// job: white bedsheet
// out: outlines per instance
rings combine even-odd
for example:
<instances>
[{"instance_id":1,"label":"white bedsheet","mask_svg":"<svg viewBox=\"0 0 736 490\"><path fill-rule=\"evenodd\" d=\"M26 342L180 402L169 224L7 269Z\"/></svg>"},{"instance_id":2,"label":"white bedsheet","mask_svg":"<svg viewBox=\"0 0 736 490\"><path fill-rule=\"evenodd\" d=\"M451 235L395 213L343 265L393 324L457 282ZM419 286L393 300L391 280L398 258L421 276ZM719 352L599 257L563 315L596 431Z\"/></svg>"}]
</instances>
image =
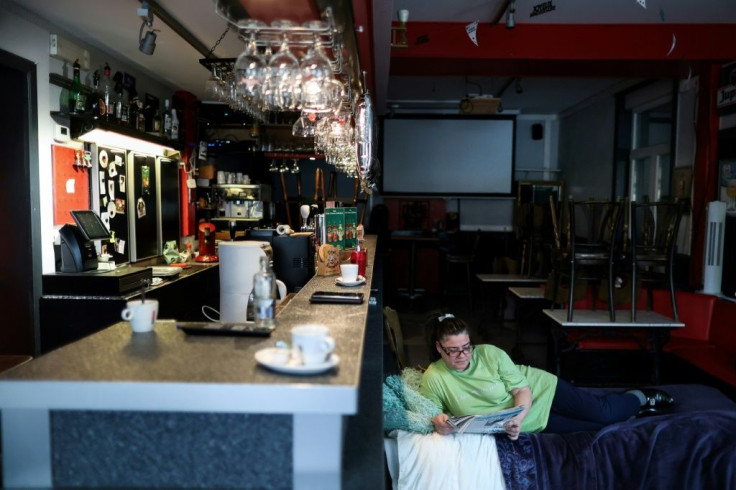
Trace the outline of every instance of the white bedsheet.
<instances>
[{"instance_id":1,"label":"white bedsheet","mask_svg":"<svg viewBox=\"0 0 736 490\"><path fill-rule=\"evenodd\" d=\"M395 440L386 438L385 448L389 470L392 477L394 490L475 490L479 489L504 490L505 486L496 448L494 436L473 434L456 434L444 436L435 433L426 435L413 433L399 430Z\"/></svg>"}]
</instances>

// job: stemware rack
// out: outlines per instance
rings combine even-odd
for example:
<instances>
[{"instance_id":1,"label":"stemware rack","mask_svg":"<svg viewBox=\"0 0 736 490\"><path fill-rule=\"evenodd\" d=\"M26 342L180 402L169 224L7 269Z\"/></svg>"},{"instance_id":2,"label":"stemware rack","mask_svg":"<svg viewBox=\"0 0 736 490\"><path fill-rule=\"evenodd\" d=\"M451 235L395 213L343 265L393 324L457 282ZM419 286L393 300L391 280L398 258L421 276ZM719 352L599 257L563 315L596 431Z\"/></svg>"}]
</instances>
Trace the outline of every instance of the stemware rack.
<instances>
[{"instance_id":1,"label":"stemware rack","mask_svg":"<svg viewBox=\"0 0 736 490\"><path fill-rule=\"evenodd\" d=\"M236 22L225 16L221 16L237 29L240 38L245 42L250 38L251 34L255 35L256 45L260 48L271 47L277 49L286 35L289 46L293 51L306 50L313 46L315 39L319 39L325 53L329 59L336 76L343 76L343 47L341 30L336 27L332 10L329 6L322 14L323 20L315 20L299 25L269 26L252 19L244 19ZM233 70L236 58L219 58L209 57L198 60L201 64L211 72L214 68L221 76L225 76Z\"/></svg>"}]
</instances>

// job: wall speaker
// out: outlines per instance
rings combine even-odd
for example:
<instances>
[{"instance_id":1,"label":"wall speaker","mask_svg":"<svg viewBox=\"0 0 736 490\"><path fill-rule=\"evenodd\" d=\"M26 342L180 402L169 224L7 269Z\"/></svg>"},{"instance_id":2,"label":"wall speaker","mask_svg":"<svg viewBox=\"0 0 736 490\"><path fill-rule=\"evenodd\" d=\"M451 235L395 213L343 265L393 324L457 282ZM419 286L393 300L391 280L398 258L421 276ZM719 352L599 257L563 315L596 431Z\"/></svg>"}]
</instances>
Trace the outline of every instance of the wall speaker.
<instances>
[{"instance_id":1,"label":"wall speaker","mask_svg":"<svg viewBox=\"0 0 736 490\"><path fill-rule=\"evenodd\" d=\"M544 132L544 128L543 124L539 123L536 123L531 126L532 139L535 140L541 140L543 137Z\"/></svg>"}]
</instances>

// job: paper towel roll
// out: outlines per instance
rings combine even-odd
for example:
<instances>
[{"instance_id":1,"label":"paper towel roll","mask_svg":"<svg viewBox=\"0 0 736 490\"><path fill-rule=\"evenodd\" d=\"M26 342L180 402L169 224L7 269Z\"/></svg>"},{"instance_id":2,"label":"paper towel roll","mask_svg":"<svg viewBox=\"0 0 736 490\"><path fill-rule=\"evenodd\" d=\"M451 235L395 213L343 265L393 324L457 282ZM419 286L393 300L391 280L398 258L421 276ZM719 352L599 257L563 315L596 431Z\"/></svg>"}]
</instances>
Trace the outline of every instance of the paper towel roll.
<instances>
[{"instance_id":1,"label":"paper towel roll","mask_svg":"<svg viewBox=\"0 0 736 490\"><path fill-rule=\"evenodd\" d=\"M259 258L265 255L262 242L244 241L242 242L220 242L218 250L219 260L220 296L220 317L222 322L246 322L248 296L253 288L253 276L259 269Z\"/></svg>"},{"instance_id":2,"label":"paper towel roll","mask_svg":"<svg viewBox=\"0 0 736 490\"><path fill-rule=\"evenodd\" d=\"M277 234L279 235L283 235L290 234L292 230L291 229L289 225L278 225L276 229Z\"/></svg>"}]
</instances>

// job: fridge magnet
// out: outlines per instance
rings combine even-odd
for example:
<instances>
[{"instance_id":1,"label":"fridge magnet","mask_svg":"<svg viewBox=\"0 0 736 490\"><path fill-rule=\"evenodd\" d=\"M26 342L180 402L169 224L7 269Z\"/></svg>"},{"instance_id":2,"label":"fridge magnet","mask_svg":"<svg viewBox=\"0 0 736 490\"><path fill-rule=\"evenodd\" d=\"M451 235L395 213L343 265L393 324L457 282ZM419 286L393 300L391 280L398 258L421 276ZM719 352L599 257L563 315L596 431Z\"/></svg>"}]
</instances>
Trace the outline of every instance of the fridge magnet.
<instances>
[{"instance_id":1,"label":"fridge magnet","mask_svg":"<svg viewBox=\"0 0 736 490\"><path fill-rule=\"evenodd\" d=\"M125 175L121 174L120 173L118 181L119 185L119 192L122 194L126 193L125 192L125 184L126 180L125 179Z\"/></svg>"},{"instance_id":2,"label":"fridge magnet","mask_svg":"<svg viewBox=\"0 0 736 490\"><path fill-rule=\"evenodd\" d=\"M108 191L109 199L114 199L115 195L115 180L110 179L109 181L108 179Z\"/></svg>"},{"instance_id":3,"label":"fridge magnet","mask_svg":"<svg viewBox=\"0 0 736 490\"><path fill-rule=\"evenodd\" d=\"M110 217L108 213L106 212L101 212L100 214L100 218L103 223L108 230L110 229Z\"/></svg>"},{"instance_id":4,"label":"fridge magnet","mask_svg":"<svg viewBox=\"0 0 736 490\"><path fill-rule=\"evenodd\" d=\"M116 205L114 201L110 201L107 205L107 208L110 219L113 219L116 215Z\"/></svg>"},{"instance_id":5,"label":"fridge magnet","mask_svg":"<svg viewBox=\"0 0 736 490\"><path fill-rule=\"evenodd\" d=\"M123 161L122 158L123 157L119 154L115 154L114 161L114 162L117 166L121 166Z\"/></svg>"},{"instance_id":6,"label":"fridge magnet","mask_svg":"<svg viewBox=\"0 0 736 490\"><path fill-rule=\"evenodd\" d=\"M105 208L107 207L108 200L107 196L104 196L101 201L102 203L102 207Z\"/></svg>"},{"instance_id":7,"label":"fridge magnet","mask_svg":"<svg viewBox=\"0 0 736 490\"><path fill-rule=\"evenodd\" d=\"M125 240L124 240L117 238L115 240L115 251L120 254L125 254L125 248L126 244Z\"/></svg>"},{"instance_id":8,"label":"fridge magnet","mask_svg":"<svg viewBox=\"0 0 736 490\"><path fill-rule=\"evenodd\" d=\"M106 169L108 166L109 161L108 160L108 155L106 151L105 150L101 150L99 154L99 164L101 168Z\"/></svg>"},{"instance_id":9,"label":"fridge magnet","mask_svg":"<svg viewBox=\"0 0 736 490\"><path fill-rule=\"evenodd\" d=\"M141 198L139 197L136 204L137 216L139 219L144 217L145 215L146 217L146 206L145 201Z\"/></svg>"},{"instance_id":10,"label":"fridge magnet","mask_svg":"<svg viewBox=\"0 0 736 490\"><path fill-rule=\"evenodd\" d=\"M119 214L125 214L126 202L127 201L123 198L116 198L115 201L116 208L116 212Z\"/></svg>"},{"instance_id":11,"label":"fridge magnet","mask_svg":"<svg viewBox=\"0 0 736 490\"><path fill-rule=\"evenodd\" d=\"M106 194L106 177L104 172L100 172L99 175L99 182L100 194L102 195Z\"/></svg>"},{"instance_id":12,"label":"fridge magnet","mask_svg":"<svg viewBox=\"0 0 736 490\"><path fill-rule=\"evenodd\" d=\"M147 165L142 165L141 168L141 194L145 196L150 196L150 167Z\"/></svg>"},{"instance_id":13,"label":"fridge magnet","mask_svg":"<svg viewBox=\"0 0 736 490\"><path fill-rule=\"evenodd\" d=\"M114 163L110 163L108 167L108 175L111 179L112 178L118 175L117 169L117 165Z\"/></svg>"}]
</instances>

